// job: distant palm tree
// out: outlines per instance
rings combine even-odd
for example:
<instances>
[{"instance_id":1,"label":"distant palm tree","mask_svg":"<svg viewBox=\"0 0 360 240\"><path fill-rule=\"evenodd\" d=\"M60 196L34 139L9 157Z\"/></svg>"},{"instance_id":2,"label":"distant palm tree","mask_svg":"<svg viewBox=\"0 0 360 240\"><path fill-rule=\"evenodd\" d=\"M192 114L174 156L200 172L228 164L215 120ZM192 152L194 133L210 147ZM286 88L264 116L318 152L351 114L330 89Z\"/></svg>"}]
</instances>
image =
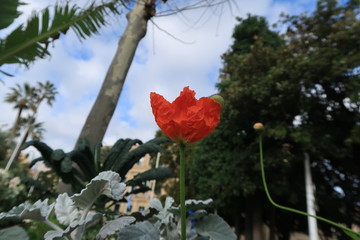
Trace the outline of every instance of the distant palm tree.
<instances>
[{"instance_id":1,"label":"distant palm tree","mask_svg":"<svg viewBox=\"0 0 360 240\"><path fill-rule=\"evenodd\" d=\"M33 114L34 118L36 114L39 107L42 102L42 101L46 100L47 104L50 106L52 106L52 104L55 99L56 94L58 93L53 83L46 81L45 83L39 82L38 81L38 86L39 87L35 88L35 95L33 99L30 104L30 109L32 110Z\"/></svg>"},{"instance_id":2,"label":"distant palm tree","mask_svg":"<svg viewBox=\"0 0 360 240\"><path fill-rule=\"evenodd\" d=\"M29 135L30 135L34 138L39 140L42 136L42 135L45 130L43 127L43 123L36 123L36 115L40 105L44 100L50 107L55 99L56 94L58 93L53 83L47 81L44 83L38 81L38 87L34 88L34 93L33 97L29 103L29 108L32 113L28 117L23 119L23 121L21 125L25 127L26 131L23 139L20 140L22 141L21 145L26 141Z\"/></svg>"},{"instance_id":3,"label":"distant palm tree","mask_svg":"<svg viewBox=\"0 0 360 240\"><path fill-rule=\"evenodd\" d=\"M43 137L43 132L44 134L45 130L43 127L44 122L36 122L34 117L30 115L26 118L21 118L20 121L20 125L25 126L24 131L22 136L19 140L18 145L21 146L26 142L29 136L30 136L32 140L41 140ZM16 149L12 154L12 159L18 159L20 155L20 149Z\"/></svg>"},{"instance_id":4,"label":"distant palm tree","mask_svg":"<svg viewBox=\"0 0 360 240\"><path fill-rule=\"evenodd\" d=\"M32 89L31 93L31 97L27 98L25 102L26 102L26 109L31 111L29 116L25 120L21 121L21 112L20 114L20 118L16 120L17 122L17 127L21 125L24 126L24 131L15 148L7 165L5 169L8 170L15 159L17 159L20 153L20 146L25 143L29 135L32 135L36 137L41 137L44 130L42 127L43 123L35 123L37 113L40 105L44 101L48 102L46 103L51 106L54 100L57 93L55 86L51 82L47 81L44 83L38 82L38 86L32 88L27 83L27 87ZM13 92L13 97L10 97L11 94L9 94L9 100L16 99L15 96L19 95L13 90L19 90L19 85L18 89L12 88ZM26 110L23 107L21 111ZM17 93L21 93L21 91L18 91Z\"/></svg>"},{"instance_id":5,"label":"distant palm tree","mask_svg":"<svg viewBox=\"0 0 360 240\"><path fill-rule=\"evenodd\" d=\"M58 93L53 83L47 81L44 83L38 81L38 86L34 88L34 91L31 99L29 102L29 109L31 112L29 116L25 119L23 119L22 126L24 126L25 132L23 139L20 139L21 145L26 142L29 135L40 137L42 137L42 133L44 132L44 128L42 128L43 123L36 123L36 116L41 103L44 101L50 106L52 106L52 104L55 99L56 94Z\"/></svg>"},{"instance_id":6,"label":"distant palm tree","mask_svg":"<svg viewBox=\"0 0 360 240\"><path fill-rule=\"evenodd\" d=\"M45 131L44 126L43 128L44 123L42 122L36 122L36 119L35 119L30 116L26 117L28 118L21 118L20 123L20 125L24 126L28 126L28 128L25 134L26 134L24 138L23 137L22 145L26 141L29 136L32 140L41 140L43 139L43 135Z\"/></svg>"},{"instance_id":7,"label":"distant palm tree","mask_svg":"<svg viewBox=\"0 0 360 240\"><path fill-rule=\"evenodd\" d=\"M14 123L12 128L11 131L9 142L12 142L18 133L21 116L24 110L26 110L30 108L31 102L32 100L35 96L35 88L30 86L28 83L24 83L23 87L17 83L15 87L10 88L11 92L7 94L6 93L5 102L6 102L14 104L14 109L17 109L17 116Z\"/></svg>"}]
</instances>

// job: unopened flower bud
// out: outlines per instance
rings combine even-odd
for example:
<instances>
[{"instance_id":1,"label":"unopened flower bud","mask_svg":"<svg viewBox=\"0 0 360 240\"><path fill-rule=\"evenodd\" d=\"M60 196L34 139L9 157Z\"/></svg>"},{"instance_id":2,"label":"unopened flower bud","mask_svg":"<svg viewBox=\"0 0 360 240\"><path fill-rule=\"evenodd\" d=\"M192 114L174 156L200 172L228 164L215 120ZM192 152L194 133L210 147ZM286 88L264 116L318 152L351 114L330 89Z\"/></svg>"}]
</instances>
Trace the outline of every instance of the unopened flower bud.
<instances>
[{"instance_id":1,"label":"unopened flower bud","mask_svg":"<svg viewBox=\"0 0 360 240\"><path fill-rule=\"evenodd\" d=\"M217 94L210 96L211 99L218 103L219 103L222 108L224 107L224 98L221 96Z\"/></svg>"},{"instance_id":2,"label":"unopened flower bud","mask_svg":"<svg viewBox=\"0 0 360 240\"><path fill-rule=\"evenodd\" d=\"M253 126L253 128L254 130L259 132L264 130L264 125L261 123L255 123Z\"/></svg>"}]
</instances>

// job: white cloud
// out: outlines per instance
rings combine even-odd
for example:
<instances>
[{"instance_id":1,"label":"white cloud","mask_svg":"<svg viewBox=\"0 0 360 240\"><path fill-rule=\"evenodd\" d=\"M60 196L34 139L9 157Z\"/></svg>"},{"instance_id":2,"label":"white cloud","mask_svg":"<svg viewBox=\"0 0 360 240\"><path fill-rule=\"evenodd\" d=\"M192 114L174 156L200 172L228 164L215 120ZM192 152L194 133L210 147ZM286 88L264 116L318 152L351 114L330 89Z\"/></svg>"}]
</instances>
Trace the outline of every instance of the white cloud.
<instances>
[{"instance_id":1,"label":"white cloud","mask_svg":"<svg viewBox=\"0 0 360 240\"><path fill-rule=\"evenodd\" d=\"M231 10L226 4L223 9L214 8L212 13L209 9L201 19L202 10L198 9L167 17L154 18L154 22L162 29L166 30L169 34L159 29L151 23L148 24L148 32L137 50L135 60L131 67L116 111L104 139L104 144L111 144L120 138L137 138L146 141L154 137L157 127L152 114L149 101L149 93L154 90L172 102L185 85L197 92L197 97L207 96L216 92L214 85L218 77L218 72L221 67L221 56L229 47L232 42L231 35L236 22L235 16L245 17L248 12L268 16L272 22L281 11L288 12L296 6L295 2L273 1L267 0L251 1L237 1L239 9L234 6ZM55 83L59 94L52 108L43 105L39 112L38 120L45 122L46 133L44 141L54 148L63 148L68 151L72 149L95 99L110 63L115 52L120 34L126 24L124 17L121 17L116 24L103 30L101 35L92 38L80 43L74 34L67 35L55 43L55 47L51 50L52 58L38 61L27 71L19 70L14 78L3 78L5 85L0 88L0 96L4 96L10 86L27 81L34 85L37 81L44 81L49 80ZM9 104L0 101L0 125L6 123L11 125L15 117L15 113ZM28 13L34 7L39 8L50 1L35 1L37 5L33 3L25 9ZM185 44L173 37L183 40L193 44Z\"/></svg>"}]
</instances>

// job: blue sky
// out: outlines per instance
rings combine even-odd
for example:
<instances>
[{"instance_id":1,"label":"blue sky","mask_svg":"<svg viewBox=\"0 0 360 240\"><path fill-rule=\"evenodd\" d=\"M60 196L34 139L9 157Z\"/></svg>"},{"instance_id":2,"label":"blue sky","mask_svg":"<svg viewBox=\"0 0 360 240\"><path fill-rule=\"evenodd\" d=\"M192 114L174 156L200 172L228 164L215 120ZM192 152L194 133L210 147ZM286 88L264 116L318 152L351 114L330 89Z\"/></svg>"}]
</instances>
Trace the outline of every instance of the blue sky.
<instances>
[{"instance_id":1,"label":"blue sky","mask_svg":"<svg viewBox=\"0 0 360 240\"><path fill-rule=\"evenodd\" d=\"M316 7L316 0L238 0L237 7L230 8L226 4L222 9L218 8L205 12L202 18L203 9L188 11L181 14L164 17L156 17L152 20L162 29L165 29L171 36L149 22L147 35L141 42L136 54L135 59L129 71L117 108L104 139L103 145L110 145L120 138L138 138L144 142L154 137L157 126L152 115L149 102L149 93L154 91L162 95L170 101L174 100L184 86L188 86L197 92L196 97L208 96L217 92L215 86L221 66L221 55L228 49L232 42L231 35L236 22L235 16L245 17L247 13L265 16L271 24L277 21L280 13L298 14L306 10L311 11ZM108 67L116 49L118 41L126 25L125 17L119 17L108 27L102 30L100 34L84 41L80 42L72 32L57 41L51 49L51 58L39 60L28 69L16 67L13 78L1 76L4 83L0 89L0 95L3 99L5 95L14 84L28 82L35 85L38 80L44 82L48 80L55 84L59 93L52 107L42 105L38 115L38 120L45 123L46 132L44 141L54 148L60 148L70 151L73 147L100 88ZM9 128L14 121L16 113L10 105L1 101L0 106L1 111L0 124L3 128ZM23 7L24 15L29 15L33 9L39 9L52 2L48 0L28 1L30 4ZM173 38L175 37L191 44L186 44ZM175 0L169 0L167 4L173 4Z\"/></svg>"}]
</instances>

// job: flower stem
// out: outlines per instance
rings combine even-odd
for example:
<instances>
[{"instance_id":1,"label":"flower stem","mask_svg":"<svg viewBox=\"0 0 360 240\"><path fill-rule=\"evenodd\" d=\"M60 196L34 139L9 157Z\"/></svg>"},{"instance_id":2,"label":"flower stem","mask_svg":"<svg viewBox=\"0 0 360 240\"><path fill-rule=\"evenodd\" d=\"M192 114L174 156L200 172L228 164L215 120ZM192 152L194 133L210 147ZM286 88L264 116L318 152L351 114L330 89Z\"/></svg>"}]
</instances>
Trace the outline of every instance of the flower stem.
<instances>
[{"instance_id":1,"label":"flower stem","mask_svg":"<svg viewBox=\"0 0 360 240\"><path fill-rule=\"evenodd\" d=\"M180 143L179 145L180 153L180 200L181 220L181 240L186 240L186 215L185 196L185 149L186 145L184 143Z\"/></svg>"},{"instance_id":2,"label":"flower stem","mask_svg":"<svg viewBox=\"0 0 360 240\"><path fill-rule=\"evenodd\" d=\"M348 228L334 222L325 218L318 216L313 215L299 210L283 206L278 204L273 201L268 190L268 189L265 176L264 165L263 157L262 142L262 137L263 136L259 135L259 140L260 160L261 173L264 189L268 199L272 205L280 209L288 211L302 215L307 216L309 216L317 219L339 228L346 232L350 232L356 234L354 235L360 236L359 233L356 232Z\"/></svg>"}]
</instances>

